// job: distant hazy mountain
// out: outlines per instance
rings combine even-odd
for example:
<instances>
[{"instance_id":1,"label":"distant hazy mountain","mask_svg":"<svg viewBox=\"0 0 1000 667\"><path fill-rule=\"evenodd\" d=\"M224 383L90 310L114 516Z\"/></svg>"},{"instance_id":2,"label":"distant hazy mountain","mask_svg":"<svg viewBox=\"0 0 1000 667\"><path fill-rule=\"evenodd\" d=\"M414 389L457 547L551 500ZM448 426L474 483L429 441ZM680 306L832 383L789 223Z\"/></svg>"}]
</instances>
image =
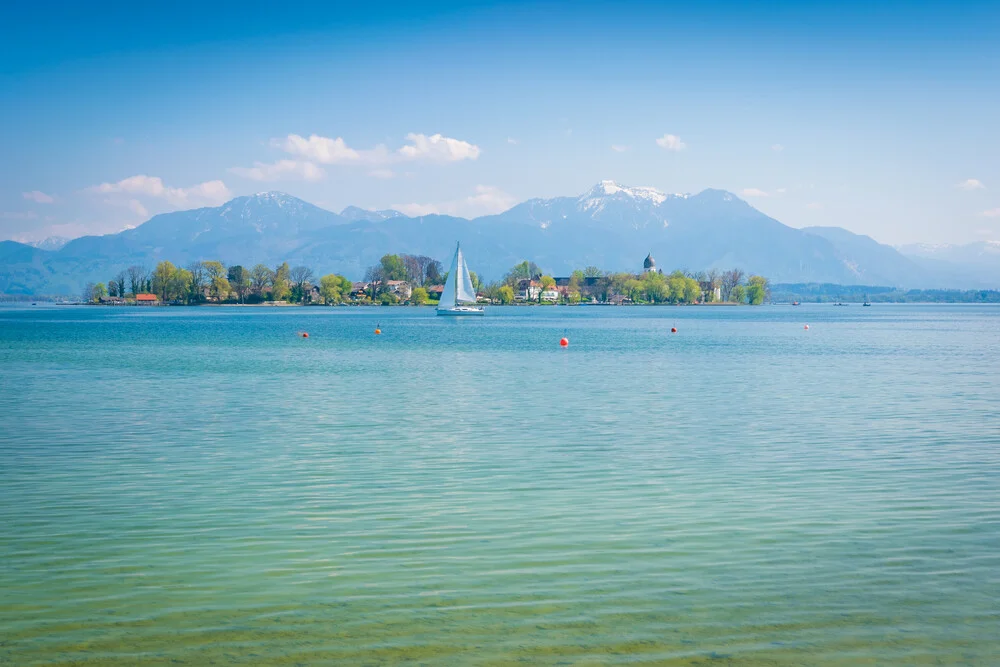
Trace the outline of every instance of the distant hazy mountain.
<instances>
[{"instance_id":1,"label":"distant hazy mountain","mask_svg":"<svg viewBox=\"0 0 1000 667\"><path fill-rule=\"evenodd\" d=\"M939 245L921 244L904 245L896 248L903 254L925 269L934 273L957 274L959 278L970 279L978 287L1000 288L1000 241L985 241L961 245L943 244Z\"/></svg>"},{"instance_id":2,"label":"distant hazy mountain","mask_svg":"<svg viewBox=\"0 0 1000 667\"><path fill-rule=\"evenodd\" d=\"M855 234L839 227L808 227L801 231L827 239L836 249L838 258L858 276L856 283L867 285L917 285L925 282L925 271L914 262L901 254L891 246L880 244L869 236Z\"/></svg>"},{"instance_id":3,"label":"distant hazy mountain","mask_svg":"<svg viewBox=\"0 0 1000 667\"><path fill-rule=\"evenodd\" d=\"M222 206L158 215L138 227L114 235L78 238L53 251L7 241L0 245L0 293L76 294L87 281L107 281L119 270L135 263L151 268L164 258L182 266L194 260L218 259L227 264L307 264L320 274L335 271L356 279L388 252L425 254L448 262L457 240L461 241L471 268L488 279L498 278L516 262L529 258L557 276L592 264L608 270L638 270L649 251L663 270L738 267L768 276L774 282L815 282L920 287L975 287L978 279L945 262L933 270L889 247L838 228L793 229L767 216L729 192L709 189L695 195L667 194L651 188L627 187L605 180L580 196L529 200L501 214L471 219L435 215L410 218L397 211L368 211L350 206L337 215L280 192L236 198Z\"/></svg>"},{"instance_id":4,"label":"distant hazy mountain","mask_svg":"<svg viewBox=\"0 0 1000 667\"><path fill-rule=\"evenodd\" d=\"M399 217L406 217L401 212L389 209L385 210L370 210L364 209L354 206L349 206L342 210L340 214L345 220L352 221L364 221L377 222Z\"/></svg>"},{"instance_id":5,"label":"distant hazy mountain","mask_svg":"<svg viewBox=\"0 0 1000 667\"><path fill-rule=\"evenodd\" d=\"M58 250L71 240L71 238L59 236L52 236L39 241L33 241L27 242L27 245L44 250Z\"/></svg>"}]
</instances>

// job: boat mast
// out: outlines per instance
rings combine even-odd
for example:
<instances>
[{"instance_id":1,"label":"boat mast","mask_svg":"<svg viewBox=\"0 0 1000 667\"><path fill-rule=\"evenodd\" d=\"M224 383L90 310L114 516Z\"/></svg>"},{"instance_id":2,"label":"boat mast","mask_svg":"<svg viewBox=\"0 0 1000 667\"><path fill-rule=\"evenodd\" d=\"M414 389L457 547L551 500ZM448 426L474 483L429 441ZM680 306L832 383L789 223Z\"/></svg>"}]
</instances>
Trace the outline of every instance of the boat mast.
<instances>
[{"instance_id":1,"label":"boat mast","mask_svg":"<svg viewBox=\"0 0 1000 667\"><path fill-rule=\"evenodd\" d=\"M455 271L456 275L455 286L455 291L454 300L457 307L459 304L459 283L462 279L461 272L462 259L460 249L460 242L457 242L455 263L456 267Z\"/></svg>"}]
</instances>

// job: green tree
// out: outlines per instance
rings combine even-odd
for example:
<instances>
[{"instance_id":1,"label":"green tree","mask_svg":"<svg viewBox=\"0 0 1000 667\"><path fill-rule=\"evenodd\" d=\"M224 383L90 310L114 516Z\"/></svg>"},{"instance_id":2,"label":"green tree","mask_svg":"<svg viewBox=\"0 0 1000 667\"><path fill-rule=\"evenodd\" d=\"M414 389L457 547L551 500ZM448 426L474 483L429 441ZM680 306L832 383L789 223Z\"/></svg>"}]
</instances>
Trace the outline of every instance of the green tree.
<instances>
[{"instance_id":1,"label":"green tree","mask_svg":"<svg viewBox=\"0 0 1000 667\"><path fill-rule=\"evenodd\" d=\"M498 297L501 303L502 304L507 305L513 303L514 299L514 289L509 285L502 285L498 290Z\"/></svg>"},{"instance_id":2,"label":"green tree","mask_svg":"<svg viewBox=\"0 0 1000 667\"><path fill-rule=\"evenodd\" d=\"M514 287L520 280L535 280L542 274L541 270L536 263L525 260L520 263L513 266L505 276L503 282Z\"/></svg>"},{"instance_id":3,"label":"green tree","mask_svg":"<svg viewBox=\"0 0 1000 667\"><path fill-rule=\"evenodd\" d=\"M271 298L275 301L280 301L286 299L289 294L290 280L290 269L286 261L278 266L274 272L271 284Z\"/></svg>"},{"instance_id":4,"label":"green tree","mask_svg":"<svg viewBox=\"0 0 1000 667\"><path fill-rule=\"evenodd\" d=\"M741 284L745 273L742 270L737 268L722 273L720 277L722 297L724 301L731 301L740 302L743 300L737 298L732 294L735 287Z\"/></svg>"},{"instance_id":5,"label":"green tree","mask_svg":"<svg viewBox=\"0 0 1000 667\"><path fill-rule=\"evenodd\" d=\"M107 284L108 295L114 297L119 296L118 292L119 288L118 284L116 280L112 279Z\"/></svg>"},{"instance_id":6,"label":"green tree","mask_svg":"<svg viewBox=\"0 0 1000 667\"><path fill-rule=\"evenodd\" d=\"M226 271L225 267L221 262L215 261L206 261L202 263L205 273L205 279L208 285L210 296L218 301L224 300L228 297L230 290L230 286L226 277Z\"/></svg>"},{"instance_id":7,"label":"green tree","mask_svg":"<svg viewBox=\"0 0 1000 667\"><path fill-rule=\"evenodd\" d=\"M425 268L425 285L434 285L443 284L444 280L442 275L443 267L440 261L434 260L429 260Z\"/></svg>"},{"instance_id":8,"label":"green tree","mask_svg":"<svg viewBox=\"0 0 1000 667\"><path fill-rule=\"evenodd\" d=\"M684 301L687 303L696 303L701 296L702 293L699 281L692 278L685 278Z\"/></svg>"},{"instance_id":9,"label":"green tree","mask_svg":"<svg viewBox=\"0 0 1000 667\"><path fill-rule=\"evenodd\" d=\"M379 300L382 305L390 305L398 303L398 299L394 293L387 291L379 295Z\"/></svg>"},{"instance_id":10,"label":"green tree","mask_svg":"<svg viewBox=\"0 0 1000 667\"><path fill-rule=\"evenodd\" d=\"M125 270L119 270L114 279L117 286L117 296L124 297L126 292L126 285L127 275Z\"/></svg>"},{"instance_id":11,"label":"green tree","mask_svg":"<svg viewBox=\"0 0 1000 667\"><path fill-rule=\"evenodd\" d=\"M649 271L642 274L640 279L644 287L644 292L646 300L653 303L661 303L670 300L671 290L666 278L661 273Z\"/></svg>"},{"instance_id":12,"label":"green tree","mask_svg":"<svg viewBox=\"0 0 1000 667\"><path fill-rule=\"evenodd\" d=\"M90 300L94 302L98 302L102 298L107 297L107 291L106 287L104 283L98 283L93 286L91 291Z\"/></svg>"},{"instance_id":13,"label":"green tree","mask_svg":"<svg viewBox=\"0 0 1000 667\"><path fill-rule=\"evenodd\" d=\"M428 300L428 293L426 289L422 287L417 287L412 290L410 299L413 304L420 305L424 305Z\"/></svg>"},{"instance_id":14,"label":"green tree","mask_svg":"<svg viewBox=\"0 0 1000 667\"><path fill-rule=\"evenodd\" d=\"M187 300L190 294L190 288L192 280L192 275L190 271L177 267L174 271L170 278L169 291L171 300Z\"/></svg>"},{"instance_id":15,"label":"green tree","mask_svg":"<svg viewBox=\"0 0 1000 667\"><path fill-rule=\"evenodd\" d=\"M630 278L625 282L623 294L624 295L634 302L639 302L644 300L645 292L645 285L643 281L635 278Z\"/></svg>"},{"instance_id":16,"label":"green tree","mask_svg":"<svg viewBox=\"0 0 1000 667\"><path fill-rule=\"evenodd\" d=\"M751 305L759 305L763 304L769 293L769 283L767 279L762 276L755 275L748 278L748 285L746 291L747 295L747 299Z\"/></svg>"},{"instance_id":17,"label":"green tree","mask_svg":"<svg viewBox=\"0 0 1000 667\"><path fill-rule=\"evenodd\" d=\"M292 290L292 301L300 301L304 300L305 296L306 285L315 278L312 269L302 265L291 268L290 274L290 278L294 286Z\"/></svg>"},{"instance_id":18,"label":"green tree","mask_svg":"<svg viewBox=\"0 0 1000 667\"><path fill-rule=\"evenodd\" d=\"M204 262L196 261L190 263L187 269L191 276L188 298L189 303L197 303L203 301L205 297L204 291L207 285L208 275Z\"/></svg>"},{"instance_id":19,"label":"green tree","mask_svg":"<svg viewBox=\"0 0 1000 667\"><path fill-rule=\"evenodd\" d=\"M730 293L730 301L737 303L744 303L746 300L746 291L743 285L736 284L738 285L733 286Z\"/></svg>"},{"instance_id":20,"label":"green tree","mask_svg":"<svg viewBox=\"0 0 1000 667\"><path fill-rule=\"evenodd\" d=\"M589 266L584 269L582 273L584 277L594 278L601 277L605 275L602 270L595 266Z\"/></svg>"},{"instance_id":21,"label":"green tree","mask_svg":"<svg viewBox=\"0 0 1000 667\"><path fill-rule=\"evenodd\" d=\"M347 278L334 274L329 274L320 278L320 294L323 299L325 304L330 305L341 303L350 295L351 283Z\"/></svg>"},{"instance_id":22,"label":"green tree","mask_svg":"<svg viewBox=\"0 0 1000 667\"><path fill-rule=\"evenodd\" d=\"M475 272L469 271L470 281L473 287L474 292L479 292L483 286L481 280Z\"/></svg>"},{"instance_id":23,"label":"green tree","mask_svg":"<svg viewBox=\"0 0 1000 667\"><path fill-rule=\"evenodd\" d=\"M541 296L542 292L550 289L555 287L556 283L555 279L551 276L547 275L544 275L540 277L539 281L541 285L541 289L539 291L539 303L542 299Z\"/></svg>"},{"instance_id":24,"label":"green tree","mask_svg":"<svg viewBox=\"0 0 1000 667\"><path fill-rule=\"evenodd\" d=\"M246 296L249 292L251 287L251 279L250 272L241 265L235 265L228 268L227 276L231 290L235 293L240 303L244 303Z\"/></svg>"},{"instance_id":25,"label":"green tree","mask_svg":"<svg viewBox=\"0 0 1000 667\"><path fill-rule=\"evenodd\" d=\"M218 301L223 301L229 298L231 287L226 276L218 276L213 278L210 287L210 294Z\"/></svg>"},{"instance_id":26,"label":"green tree","mask_svg":"<svg viewBox=\"0 0 1000 667\"><path fill-rule=\"evenodd\" d=\"M687 282L687 278L679 271L675 271L669 275L667 279L668 293L668 300L672 303L680 303L684 301L686 292Z\"/></svg>"},{"instance_id":27,"label":"green tree","mask_svg":"<svg viewBox=\"0 0 1000 667\"><path fill-rule=\"evenodd\" d=\"M273 282L274 274L270 268L263 264L258 263L250 271L251 292L259 299L263 300L265 289Z\"/></svg>"},{"instance_id":28,"label":"green tree","mask_svg":"<svg viewBox=\"0 0 1000 667\"><path fill-rule=\"evenodd\" d=\"M384 281L395 280L403 281L407 280L407 272L406 267L403 261L398 255L392 254L387 254L382 257L380 261Z\"/></svg>"},{"instance_id":29,"label":"green tree","mask_svg":"<svg viewBox=\"0 0 1000 667\"><path fill-rule=\"evenodd\" d=\"M137 265L133 265L128 267L126 271L128 276L130 292L133 296L142 291L146 278L146 270L144 267Z\"/></svg>"},{"instance_id":30,"label":"green tree","mask_svg":"<svg viewBox=\"0 0 1000 667\"><path fill-rule=\"evenodd\" d=\"M158 295L161 301L165 302L172 299L172 292L174 275L177 269L171 262L165 260L158 263L153 273L152 282L152 288L154 293Z\"/></svg>"}]
</instances>

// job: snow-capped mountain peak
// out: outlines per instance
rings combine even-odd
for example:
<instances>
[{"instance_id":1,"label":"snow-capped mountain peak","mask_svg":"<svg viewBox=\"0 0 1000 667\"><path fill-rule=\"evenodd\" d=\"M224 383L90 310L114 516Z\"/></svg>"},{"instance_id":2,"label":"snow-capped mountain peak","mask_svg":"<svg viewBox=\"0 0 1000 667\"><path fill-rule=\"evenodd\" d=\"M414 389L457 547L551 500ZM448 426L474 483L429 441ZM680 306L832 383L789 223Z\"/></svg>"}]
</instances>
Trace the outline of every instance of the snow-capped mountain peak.
<instances>
[{"instance_id":1,"label":"snow-capped mountain peak","mask_svg":"<svg viewBox=\"0 0 1000 667\"><path fill-rule=\"evenodd\" d=\"M585 208L591 208L597 206L603 200L609 197L620 199L630 198L639 201L645 201L657 206L667 199L667 195L653 187L641 186L623 186L612 180L603 180L580 198Z\"/></svg>"}]
</instances>

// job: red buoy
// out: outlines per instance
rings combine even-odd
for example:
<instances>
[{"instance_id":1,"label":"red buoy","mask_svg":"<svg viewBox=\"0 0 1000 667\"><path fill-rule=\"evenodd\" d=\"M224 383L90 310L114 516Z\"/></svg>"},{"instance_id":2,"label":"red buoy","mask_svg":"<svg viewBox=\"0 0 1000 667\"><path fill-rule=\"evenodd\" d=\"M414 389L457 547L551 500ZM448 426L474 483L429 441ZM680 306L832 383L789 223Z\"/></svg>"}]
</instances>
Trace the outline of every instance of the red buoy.
<instances>
[{"instance_id":1,"label":"red buoy","mask_svg":"<svg viewBox=\"0 0 1000 667\"><path fill-rule=\"evenodd\" d=\"M560 346L565 347L567 347L569 344L568 338L564 337L562 338L561 338L559 342Z\"/></svg>"},{"instance_id":2,"label":"red buoy","mask_svg":"<svg viewBox=\"0 0 1000 667\"><path fill-rule=\"evenodd\" d=\"M672 327L671 329L671 333L677 333L677 329L676 327Z\"/></svg>"},{"instance_id":3,"label":"red buoy","mask_svg":"<svg viewBox=\"0 0 1000 667\"><path fill-rule=\"evenodd\" d=\"M302 335L303 338L308 338L309 336L310 335L306 332L303 332Z\"/></svg>"},{"instance_id":4,"label":"red buoy","mask_svg":"<svg viewBox=\"0 0 1000 667\"><path fill-rule=\"evenodd\" d=\"M809 330L809 325L808 324L804 325L804 327L805 330Z\"/></svg>"}]
</instances>

